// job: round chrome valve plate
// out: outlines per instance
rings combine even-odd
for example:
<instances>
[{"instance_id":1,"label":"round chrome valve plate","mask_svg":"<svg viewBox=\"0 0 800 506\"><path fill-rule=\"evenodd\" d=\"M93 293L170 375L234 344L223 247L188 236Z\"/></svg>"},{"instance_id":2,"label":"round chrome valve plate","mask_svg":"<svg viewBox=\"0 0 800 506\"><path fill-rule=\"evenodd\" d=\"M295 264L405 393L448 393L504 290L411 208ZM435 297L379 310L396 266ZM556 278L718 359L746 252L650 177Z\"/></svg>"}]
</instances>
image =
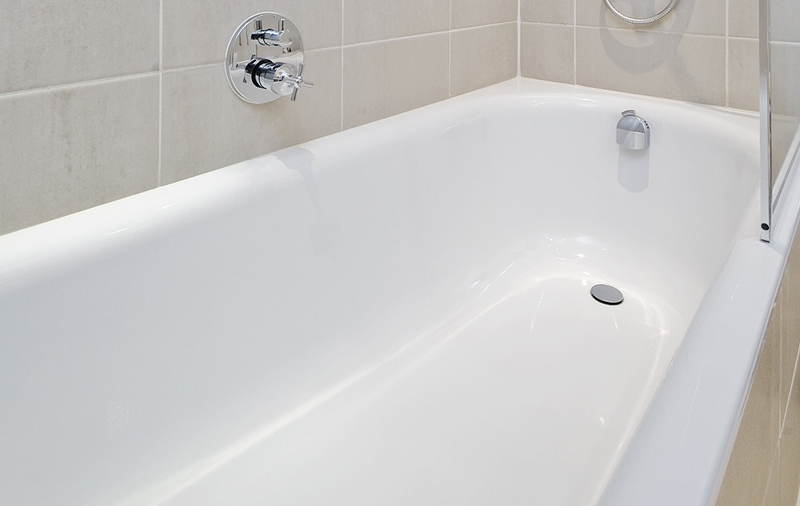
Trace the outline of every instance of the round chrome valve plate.
<instances>
[{"instance_id":1,"label":"round chrome valve plate","mask_svg":"<svg viewBox=\"0 0 800 506\"><path fill-rule=\"evenodd\" d=\"M224 66L227 79L234 92L245 101L256 104L261 104L273 101L284 96L275 92L271 87L254 83L247 66L256 59L293 65L294 69L300 69L304 58L302 38L296 26L283 15L271 12L264 12L252 16L243 22L234 33L229 43Z\"/></svg>"}]
</instances>

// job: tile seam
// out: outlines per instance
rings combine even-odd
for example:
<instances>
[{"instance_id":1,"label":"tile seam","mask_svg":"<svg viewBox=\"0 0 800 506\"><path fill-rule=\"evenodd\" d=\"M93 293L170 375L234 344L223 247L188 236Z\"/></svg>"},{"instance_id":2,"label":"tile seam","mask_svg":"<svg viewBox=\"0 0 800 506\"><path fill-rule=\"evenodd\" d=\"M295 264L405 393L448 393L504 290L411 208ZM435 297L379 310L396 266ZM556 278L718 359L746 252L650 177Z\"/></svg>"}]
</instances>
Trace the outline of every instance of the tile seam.
<instances>
[{"instance_id":1,"label":"tile seam","mask_svg":"<svg viewBox=\"0 0 800 506\"><path fill-rule=\"evenodd\" d=\"M452 74L453 70L452 57L452 40L453 28L452 23L453 13L452 0L449 0L449 14L448 37L448 97L452 97Z\"/></svg>"},{"instance_id":2,"label":"tile seam","mask_svg":"<svg viewBox=\"0 0 800 506\"><path fill-rule=\"evenodd\" d=\"M430 32L419 34L409 35L369 41L347 44L343 46L346 48L359 47L364 46L384 43L388 42L419 38L445 35L449 34L449 30L441 30L443 31Z\"/></svg>"},{"instance_id":3,"label":"tile seam","mask_svg":"<svg viewBox=\"0 0 800 506\"><path fill-rule=\"evenodd\" d=\"M99 85L121 81L126 81L158 76L161 72L157 71L148 71L148 72L88 80L29 89L23 90L18 90L2 93L0 93L0 100L7 98L11 98L42 93L65 90L87 86Z\"/></svg>"},{"instance_id":4,"label":"tile seam","mask_svg":"<svg viewBox=\"0 0 800 506\"><path fill-rule=\"evenodd\" d=\"M729 47L730 43L729 32L729 0L726 0L725 5L725 103L726 107L730 107L730 52Z\"/></svg>"},{"instance_id":5,"label":"tile seam","mask_svg":"<svg viewBox=\"0 0 800 506\"><path fill-rule=\"evenodd\" d=\"M577 29L578 25L577 18L577 0L573 0L573 18L572 22L573 36L573 75L572 84L578 84L577 75L578 66L577 43Z\"/></svg>"},{"instance_id":6,"label":"tile seam","mask_svg":"<svg viewBox=\"0 0 800 506\"><path fill-rule=\"evenodd\" d=\"M512 20L513 21L505 21L501 22L475 26L470 27L458 28L453 29L450 31L456 33L460 32L464 32L472 30L477 30L485 28L502 26L507 25L511 26L516 24L516 22Z\"/></svg>"},{"instance_id":7,"label":"tile seam","mask_svg":"<svg viewBox=\"0 0 800 506\"><path fill-rule=\"evenodd\" d=\"M345 46L344 42L345 38L345 0L341 0L341 33L339 49L340 49L340 131L344 131L345 103L344 99L345 87L344 88L345 80L345 59L344 50Z\"/></svg>"},{"instance_id":8,"label":"tile seam","mask_svg":"<svg viewBox=\"0 0 800 506\"><path fill-rule=\"evenodd\" d=\"M158 153L157 176L156 186L162 186L162 171L163 137L163 48L163 0L159 0L159 5L159 86L158 109Z\"/></svg>"},{"instance_id":9,"label":"tile seam","mask_svg":"<svg viewBox=\"0 0 800 506\"><path fill-rule=\"evenodd\" d=\"M521 6L522 0L518 0L517 3L517 76L518 78L522 76L521 69L521 54L522 50L521 37L522 22L521 15Z\"/></svg>"}]
</instances>

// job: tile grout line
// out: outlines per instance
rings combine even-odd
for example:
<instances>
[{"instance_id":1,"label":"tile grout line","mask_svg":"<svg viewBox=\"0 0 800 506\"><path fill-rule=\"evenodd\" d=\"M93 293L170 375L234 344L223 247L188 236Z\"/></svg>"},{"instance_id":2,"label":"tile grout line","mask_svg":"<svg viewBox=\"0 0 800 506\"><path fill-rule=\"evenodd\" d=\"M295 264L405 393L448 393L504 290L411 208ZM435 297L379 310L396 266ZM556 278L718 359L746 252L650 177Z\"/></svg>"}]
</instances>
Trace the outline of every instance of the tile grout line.
<instances>
[{"instance_id":1,"label":"tile grout line","mask_svg":"<svg viewBox=\"0 0 800 506\"><path fill-rule=\"evenodd\" d=\"M788 403L789 399L787 394L785 405L784 404L783 382L784 366L784 342L783 319L783 311L782 305L783 295L780 285L772 310L773 314L777 310L778 332L778 410L777 440L779 446L782 435L785 415L788 411ZM788 391L791 392L791 383ZM797 358L796 356L795 367Z\"/></svg>"},{"instance_id":2,"label":"tile grout line","mask_svg":"<svg viewBox=\"0 0 800 506\"><path fill-rule=\"evenodd\" d=\"M448 97L452 97L452 31L452 0L450 0L449 5L449 14L448 37Z\"/></svg>"},{"instance_id":3,"label":"tile grout line","mask_svg":"<svg viewBox=\"0 0 800 506\"><path fill-rule=\"evenodd\" d=\"M725 13L725 103L726 107L731 107L730 102L730 50L729 46L730 42L729 35L729 18L730 0L726 0L725 5L726 8Z\"/></svg>"},{"instance_id":4,"label":"tile grout line","mask_svg":"<svg viewBox=\"0 0 800 506\"><path fill-rule=\"evenodd\" d=\"M100 78L48 86L0 93L0 98L4 99L10 97L16 97L63 90L67 90L72 88L95 85L117 81L123 81L155 76L160 72L156 70L132 74Z\"/></svg>"},{"instance_id":5,"label":"tile grout line","mask_svg":"<svg viewBox=\"0 0 800 506\"><path fill-rule=\"evenodd\" d=\"M344 105L344 95L345 91L344 84L345 79L344 76L345 69L344 60L344 51L345 45L344 41L345 33L345 25L344 21L345 7L345 0L341 0L341 29L340 62L340 131L344 131L344 116L345 112Z\"/></svg>"},{"instance_id":6,"label":"tile grout line","mask_svg":"<svg viewBox=\"0 0 800 506\"><path fill-rule=\"evenodd\" d=\"M509 20L505 21L501 21L486 24L452 29L451 31L456 33L460 32L464 32L472 30L478 30L491 27L495 27L503 25L516 23L514 20ZM442 33L444 32L432 32L429 34ZM405 37L413 37L417 35L413 35ZM420 35L428 35L426 34L417 34ZM392 40L391 38L386 40Z\"/></svg>"},{"instance_id":7,"label":"tile grout line","mask_svg":"<svg viewBox=\"0 0 800 506\"><path fill-rule=\"evenodd\" d=\"M159 83L158 138L158 154L157 177L157 185L159 188L162 184L162 158L163 136L163 0L160 0L159 5L159 70L158 74L159 78Z\"/></svg>"},{"instance_id":8,"label":"tile grout line","mask_svg":"<svg viewBox=\"0 0 800 506\"><path fill-rule=\"evenodd\" d=\"M419 38L437 35L443 35L449 33L449 30L438 30L440 31L422 33L382 39L354 43L345 45L348 48L357 47L391 42L416 38ZM481 26L476 27L472 27L454 30L455 31L471 30L477 28L484 28ZM493 23L495 24L485 26L492 26L504 23Z\"/></svg>"},{"instance_id":9,"label":"tile grout line","mask_svg":"<svg viewBox=\"0 0 800 506\"><path fill-rule=\"evenodd\" d=\"M579 24L575 21L566 23L534 21L523 21L523 24L582 28L592 30L606 30L610 32L627 32L633 30L641 33L654 34L661 34L674 36L678 35L705 38L724 39L726 36L724 32L716 33L686 32L681 32L650 28L630 28L622 26L612 27L606 27L584 24ZM730 36L731 39L748 40L757 41L759 37L737 36ZM783 44L800 46L800 42L778 41L772 41L771 44Z\"/></svg>"},{"instance_id":10,"label":"tile grout line","mask_svg":"<svg viewBox=\"0 0 800 506\"><path fill-rule=\"evenodd\" d=\"M573 84L577 84L577 19L577 0L573 0Z\"/></svg>"},{"instance_id":11,"label":"tile grout line","mask_svg":"<svg viewBox=\"0 0 800 506\"><path fill-rule=\"evenodd\" d=\"M518 0L518 53L517 57L518 61L518 77L522 77L521 63L522 57L522 42L521 37L522 25L521 6L522 0Z\"/></svg>"}]
</instances>

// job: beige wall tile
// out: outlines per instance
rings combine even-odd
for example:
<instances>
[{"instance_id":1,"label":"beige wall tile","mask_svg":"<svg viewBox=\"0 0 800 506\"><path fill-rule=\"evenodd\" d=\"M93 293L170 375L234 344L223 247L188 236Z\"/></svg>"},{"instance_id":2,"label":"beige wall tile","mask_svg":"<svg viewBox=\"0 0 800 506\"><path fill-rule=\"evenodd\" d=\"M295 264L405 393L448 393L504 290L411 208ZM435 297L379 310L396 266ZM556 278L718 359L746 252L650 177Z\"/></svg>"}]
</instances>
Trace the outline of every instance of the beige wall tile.
<instances>
[{"instance_id":1,"label":"beige wall tile","mask_svg":"<svg viewBox=\"0 0 800 506\"><path fill-rule=\"evenodd\" d=\"M757 38L759 34L758 26L759 14L758 6L759 0L728 0L729 4L728 13L728 24L729 28L728 35L735 37L742 37Z\"/></svg>"},{"instance_id":2,"label":"beige wall tile","mask_svg":"<svg viewBox=\"0 0 800 506\"><path fill-rule=\"evenodd\" d=\"M121 79L0 97L0 153L0 172L4 181L0 187L0 234L36 224L155 187L157 182L158 154L158 76Z\"/></svg>"},{"instance_id":3,"label":"beige wall tile","mask_svg":"<svg viewBox=\"0 0 800 506\"><path fill-rule=\"evenodd\" d=\"M517 73L517 23L507 23L506 24L455 31L451 35L451 95L457 95L471 91L515 77ZM486 41L482 44L475 44L475 40Z\"/></svg>"},{"instance_id":4,"label":"beige wall tile","mask_svg":"<svg viewBox=\"0 0 800 506\"><path fill-rule=\"evenodd\" d=\"M771 132L772 148L771 152L772 164L776 173L781 170L784 164L790 145L796 134L800 125L798 117L784 116L773 114L771 120Z\"/></svg>"},{"instance_id":5,"label":"beige wall tile","mask_svg":"<svg viewBox=\"0 0 800 506\"><path fill-rule=\"evenodd\" d=\"M797 130L800 113L800 44L792 43L771 43L771 86L772 130L773 166L777 168L781 167L791 142Z\"/></svg>"},{"instance_id":6,"label":"beige wall tile","mask_svg":"<svg viewBox=\"0 0 800 506\"><path fill-rule=\"evenodd\" d=\"M574 27L572 26L532 23L522 23L521 32L521 76L526 77L568 83L574 83Z\"/></svg>"},{"instance_id":7,"label":"beige wall tile","mask_svg":"<svg viewBox=\"0 0 800 506\"><path fill-rule=\"evenodd\" d=\"M518 0L452 0L451 7L451 28L455 29L469 27L473 27L512 21L516 21L518 16Z\"/></svg>"},{"instance_id":8,"label":"beige wall tile","mask_svg":"<svg viewBox=\"0 0 800 506\"><path fill-rule=\"evenodd\" d=\"M644 32L577 27L577 84L601 88L715 105L725 105L725 39L721 37L700 36L653 32Z\"/></svg>"},{"instance_id":9,"label":"beige wall tile","mask_svg":"<svg viewBox=\"0 0 800 506\"><path fill-rule=\"evenodd\" d=\"M520 8L521 20L525 22L549 23L558 24L574 24L574 0L521 0Z\"/></svg>"},{"instance_id":10,"label":"beige wall tile","mask_svg":"<svg viewBox=\"0 0 800 506\"><path fill-rule=\"evenodd\" d=\"M450 0L344 0L344 44L352 44L448 30L450 26Z\"/></svg>"},{"instance_id":11,"label":"beige wall tile","mask_svg":"<svg viewBox=\"0 0 800 506\"><path fill-rule=\"evenodd\" d=\"M717 501L717 506L750 506L762 504L767 487L771 464L778 445L780 418L779 390L780 386L780 327L777 314L773 312L758 361L743 416Z\"/></svg>"},{"instance_id":12,"label":"beige wall tile","mask_svg":"<svg viewBox=\"0 0 800 506\"><path fill-rule=\"evenodd\" d=\"M800 383L796 381L794 387L794 391L788 407L780 442L780 464L779 469L780 475L779 506L796 506L798 497L798 487L800 487L800 394L795 390L800 389Z\"/></svg>"},{"instance_id":13,"label":"beige wall tile","mask_svg":"<svg viewBox=\"0 0 800 506\"><path fill-rule=\"evenodd\" d=\"M164 26L163 57L164 69L170 69L214 63L223 61L228 43L234 31L246 19L252 15L267 11L277 12L286 16L299 28L306 50L341 46L341 0L228 0L224 2L208 0L164 0L163 22Z\"/></svg>"},{"instance_id":14,"label":"beige wall tile","mask_svg":"<svg viewBox=\"0 0 800 506\"><path fill-rule=\"evenodd\" d=\"M285 97L265 105L255 105L244 102L233 93L218 65L165 73L163 83L163 113L162 184L167 184L302 142L340 131L341 105L341 52L339 48L310 51L306 56L307 69L303 74L316 84L314 88L301 90L295 103Z\"/></svg>"},{"instance_id":15,"label":"beige wall tile","mask_svg":"<svg viewBox=\"0 0 800 506\"><path fill-rule=\"evenodd\" d=\"M787 404L793 403L793 416L800 414L800 375L795 379L795 366L800 348L800 241L796 240L785 269L778 297L778 306L773 311L779 313L781 326L782 352L782 417ZM791 384L794 384L793 393L793 399L788 399ZM800 455L800 447L797 454Z\"/></svg>"},{"instance_id":16,"label":"beige wall tile","mask_svg":"<svg viewBox=\"0 0 800 506\"><path fill-rule=\"evenodd\" d=\"M771 31L770 36L772 41L795 42L800 42L800 29L798 29L798 22L800 22L800 3L796 0L770 0L770 15Z\"/></svg>"},{"instance_id":17,"label":"beige wall tile","mask_svg":"<svg viewBox=\"0 0 800 506\"><path fill-rule=\"evenodd\" d=\"M28 1L16 0L0 0L0 93L38 88L158 70L159 58L159 0L142 0L135 2L120 0L85 0L81 1L47 0Z\"/></svg>"},{"instance_id":18,"label":"beige wall tile","mask_svg":"<svg viewBox=\"0 0 800 506\"><path fill-rule=\"evenodd\" d=\"M449 36L445 33L399 39L344 48L344 127L349 128L380 119L448 98L449 94Z\"/></svg>"},{"instance_id":19,"label":"beige wall tile","mask_svg":"<svg viewBox=\"0 0 800 506\"><path fill-rule=\"evenodd\" d=\"M743 39L729 38L728 43L728 105L734 108L758 111L759 107L759 44L757 39Z\"/></svg>"},{"instance_id":20,"label":"beige wall tile","mask_svg":"<svg viewBox=\"0 0 800 506\"><path fill-rule=\"evenodd\" d=\"M675 33L683 33L717 35L726 35L726 0L680 0L672 12L656 23L645 25L638 25L634 28L639 31L657 31ZM586 26L633 29L633 26L617 18L604 4L602 0L577 0L577 21L579 25ZM612 4L622 13L629 16L643 18L653 16L662 10L668 4L668 0L645 1L637 0L612 0Z\"/></svg>"},{"instance_id":21,"label":"beige wall tile","mask_svg":"<svg viewBox=\"0 0 800 506\"><path fill-rule=\"evenodd\" d=\"M779 445L774 452L773 459L770 469L770 474L762 506L778 506L780 499L780 491L781 487L780 472L780 456L781 450Z\"/></svg>"},{"instance_id":22,"label":"beige wall tile","mask_svg":"<svg viewBox=\"0 0 800 506\"><path fill-rule=\"evenodd\" d=\"M788 260L781 284L778 297L779 307L773 311L780 314L782 347L782 392L783 422L781 438L781 467L780 506L795 506L800 485L800 376L795 369L796 358L800 347L800 250L796 239Z\"/></svg>"},{"instance_id":23,"label":"beige wall tile","mask_svg":"<svg viewBox=\"0 0 800 506\"><path fill-rule=\"evenodd\" d=\"M774 114L796 117L800 115L800 44L786 43L770 43L771 56L772 110Z\"/></svg>"}]
</instances>

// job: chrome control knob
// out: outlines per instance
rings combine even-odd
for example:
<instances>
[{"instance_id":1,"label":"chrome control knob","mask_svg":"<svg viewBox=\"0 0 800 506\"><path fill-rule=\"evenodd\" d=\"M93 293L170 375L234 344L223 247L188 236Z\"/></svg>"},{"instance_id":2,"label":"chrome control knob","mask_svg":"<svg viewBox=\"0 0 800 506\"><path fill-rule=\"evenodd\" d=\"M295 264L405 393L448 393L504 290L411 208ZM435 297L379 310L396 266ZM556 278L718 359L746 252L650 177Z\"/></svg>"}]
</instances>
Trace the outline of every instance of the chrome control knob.
<instances>
[{"instance_id":1,"label":"chrome control knob","mask_svg":"<svg viewBox=\"0 0 800 506\"><path fill-rule=\"evenodd\" d=\"M303 87L313 88L314 84L313 82L306 81L302 78L302 74L304 69L304 64L300 62L299 66L299 70L293 82L294 84L294 88L291 95L291 101L296 101L297 94L300 88Z\"/></svg>"},{"instance_id":2,"label":"chrome control knob","mask_svg":"<svg viewBox=\"0 0 800 506\"><path fill-rule=\"evenodd\" d=\"M280 21L278 30L270 29L262 29L260 19L256 23L257 30L250 34L251 40L255 41L259 44L273 47L286 48L291 46L293 42L291 35L285 28L285 19L281 19Z\"/></svg>"},{"instance_id":3,"label":"chrome control knob","mask_svg":"<svg viewBox=\"0 0 800 506\"><path fill-rule=\"evenodd\" d=\"M297 91L302 87L313 87L313 83L306 81L302 78L302 72L303 64L300 62L300 69L289 63L273 62L271 60L257 58L250 61L244 70L251 76L252 83L257 87L263 89L268 89L277 95L282 96L292 95L292 101L296 99Z\"/></svg>"}]
</instances>

